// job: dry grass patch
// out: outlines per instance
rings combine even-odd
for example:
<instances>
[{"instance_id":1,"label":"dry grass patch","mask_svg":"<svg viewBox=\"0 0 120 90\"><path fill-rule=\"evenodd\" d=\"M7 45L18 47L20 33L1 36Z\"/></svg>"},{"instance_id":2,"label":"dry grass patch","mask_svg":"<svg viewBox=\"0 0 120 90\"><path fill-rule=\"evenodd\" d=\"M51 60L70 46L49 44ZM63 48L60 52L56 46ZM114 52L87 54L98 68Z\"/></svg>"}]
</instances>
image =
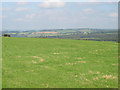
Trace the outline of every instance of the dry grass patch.
<instances>
[{"instance_id":1,"label":"dry grass patch","mask_svg":"<svg viewBox=\"0 0 120 90\"><path fill-rule=\"evenodd\" d=\"M94 80L99 80L99 77L95 77L95 78L92 79Z\"/></svg>"},{"instance_id":2,"label":"dry grass patch","mask_svg":"<svg viewBox=\"0 0 120 90\"><path fill-rule=\"evenodd\" d=\"M16 56L17 58L21 58L23 56Z\"/></svg>"},{"instance_id":3,"label":"dry grass patch","mask_svg":"<svg viewBox=\"0 0 120 90\"><path fill-rule=\"evenodd\" d=\"M117 76L107 75L103 75L102 78L107 79L117 79Z\"/></svg>"},{"instance_id":4,"label":"dry grass patch","mask_svg":"<svg viewBox=\"0 0 120 90\"><path fill-rule=\"evenodd\" d=\"M74 65L76 63L65 63L65 65Z\"/></svg>"},{"instance_id":5,"label":"dry grass patch","mask_svg":"<svg viewBox=\"0 0 120 90\"><path fill-rule=\"evenodd\" d=\"M37 64L37 62L33 60L32 61L33 64Z\"/></svg>"},{"instance_id":6,"label":"dry grass patch","mask_svg":"<svg viewBox=\"0 0 120 90\"><path fill-rule=\"evenodd\" d=\"M77 61L75 62L71 63L69 62L64 64L67 65L74 65L80 63L86 63L86 61Z\"/></svg>"},{"instance_id":7,"label":"dry grass patch","mask_svg":"<svg viewBox=\"0 0 120 90\"><path fill-rule=\"evenodd\" d=\"M86 61L77 61L77 63L86 63Z\"/></svg>"},{"instance_id":8,"label":"dry grass patch","mask_svg":"<svg viewBox=\"0 0 120 90\"><path fill-rule=\"evenodd\" d=\"M33 60L32 59L32 63L35 64L42 62L44 62L46 60L38 56L32 56L32 58L37 59L39 59L35 61Z\"/></svg>"},{"instance_id":9,"label":"dry grass patch","mask_svg":"<svg viewBox=\"0 0 120 90\"><path fill-rule=\"evenodd\" d=\"M25 71L28 72L33 72L35 70L31 70L29 71Z\"/></svg>"},{"instance_id":10,"label":"dry grass patch","mask_svg":"<svg viewBox=\"0 0 120 90\"><path fill-rule=\"evenodd\" d=\"M85 59L85 57L76 57L76 59L81 60L81 59Z\"/></svg>"},{"instance_id":11,"label":"dry grass patch","mask_svg":"<svg viewBox=\"0 0 120 90\"><path fill-rule=\"evenodd\" d=\"M118 64L111 64L114 66L118 66Z\"/></svg>"},{"instance_id":12,"label":"dry grass patch","mask_svg":"<svg viewBox=\"0 0 120 90\"><path fill-rule=\"evenodd\" d=\"M98 72L88 71L89 73L94 74L101 74L101 72L97 71Z\"/></svg>"},{"instance_id":13,"label":"dry grass patch","mask_svg":"<svg viewBox=\"0 0 120 90\"><path fill-rule=\"evenodd\" d=\"M47 88L50 86L48 84L42 84L42 86L45 86L43 87Z\"/></svg>"},{"instance_id":14,"label":"dry grass patch","mask_svg":"<svg viewBox=\"0 0 120 90\"><path fill-rule=\"evenodd\" d=\"M38 60L40 61L38 62L42 62L46 61L42 58Z\"/></svg>"},{"instance_id":15,"label":"dry grass patch","mask_svg":"<svg viewBox=\"0 0 120 90\"><path fill-rule=\"evenodd\" d=\"M65 58L69 58L69 56L64 56Z\"/></svg>"},{"instance_id":16,"label":"dry grass patch","mask_svg":"<svg viewBox=\"0 0 120 90\"><path fill-rule=\"evenodd\" d=\"M61 54L59 53L52 53L56 55Z\"/></svg>"},{"instance_id":17,"label":"dry grass patch","mask_svg":"<svg viewBox=\"0 0 120 90\"><path fill-rule=\"evenodd\" d=\"M41 58L38 56L30 56L33 58Z\"/></svg>"}]
</instances>

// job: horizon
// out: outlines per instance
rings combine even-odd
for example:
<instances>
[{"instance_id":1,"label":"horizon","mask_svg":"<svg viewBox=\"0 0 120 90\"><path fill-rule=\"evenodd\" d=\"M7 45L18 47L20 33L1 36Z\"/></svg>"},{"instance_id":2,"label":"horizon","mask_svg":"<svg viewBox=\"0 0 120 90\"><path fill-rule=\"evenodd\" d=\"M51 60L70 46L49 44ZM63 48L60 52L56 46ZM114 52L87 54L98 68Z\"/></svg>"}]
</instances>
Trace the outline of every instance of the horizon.
<instances>
[{"instance_id":1,"label":"horizon","mask_svg":"<svg viewBox=\"0 0 120 90\"><path fill-rule=\"evenodd\" d=\"M112 28L111 29L109 28L104 29L100 28L63 28L65 29L60 28L56 28L54 29L33 29L29 30L31 29L27 30L10 30L12 29L4 30L1 31L5 31L9 31L7 32L12 31L21 31L19 32L27 31L38 31L51 30L70 30L68 29L72 30L75 30L80 29L80 30L84 29L97 30L117 30L118 32L118 29Z\"/></svg>"}]
</instances>

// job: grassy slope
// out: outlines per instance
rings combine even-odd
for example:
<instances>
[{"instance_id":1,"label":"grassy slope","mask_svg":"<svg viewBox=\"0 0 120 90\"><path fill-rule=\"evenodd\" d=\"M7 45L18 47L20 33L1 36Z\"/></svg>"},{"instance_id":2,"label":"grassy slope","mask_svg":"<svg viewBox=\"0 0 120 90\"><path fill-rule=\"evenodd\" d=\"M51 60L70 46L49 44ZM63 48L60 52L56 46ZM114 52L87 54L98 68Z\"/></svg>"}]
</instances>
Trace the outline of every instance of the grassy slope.
<instances>
[{"instance_id":1,"label":"grassy slope","mask_svg":"<svg viewBox=\"0 0 120 90\"><path fill-rule=\"evenodd\" d=\"M93 41L75 40L51 39L29 38L14 38L10 37L12 38L3 38L3 88L90 88L107 87L112 88L117 87L118 64L117 57L118 52L117 51L117 43L113 42L105 42Z\"/></svg>"}]
</instances>

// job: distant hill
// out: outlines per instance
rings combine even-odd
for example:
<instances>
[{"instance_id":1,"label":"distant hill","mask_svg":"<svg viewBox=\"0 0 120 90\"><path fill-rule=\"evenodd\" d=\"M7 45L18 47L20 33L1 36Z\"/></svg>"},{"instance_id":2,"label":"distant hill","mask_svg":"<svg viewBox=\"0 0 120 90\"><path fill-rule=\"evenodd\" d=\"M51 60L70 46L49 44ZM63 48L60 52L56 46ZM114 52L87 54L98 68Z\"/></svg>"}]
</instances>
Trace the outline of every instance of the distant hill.
<instances>
[{"instance_id":1,"label":"distant hill","mask_svg":"<svg viewBox=\"0 0 120 90\"><path fill-rule=\"evenodd\" d=\"M94 29L90 28L92 29L88 28L77 28L75 29L52 29L36 30L20 31L2 31L2 34L9 34L13 37L25 37L40 38L55 38L70 39L75 39L86 40L90 40L105 41L118 41L118 30L116 29Z\"/></svg>"}]
</instances>

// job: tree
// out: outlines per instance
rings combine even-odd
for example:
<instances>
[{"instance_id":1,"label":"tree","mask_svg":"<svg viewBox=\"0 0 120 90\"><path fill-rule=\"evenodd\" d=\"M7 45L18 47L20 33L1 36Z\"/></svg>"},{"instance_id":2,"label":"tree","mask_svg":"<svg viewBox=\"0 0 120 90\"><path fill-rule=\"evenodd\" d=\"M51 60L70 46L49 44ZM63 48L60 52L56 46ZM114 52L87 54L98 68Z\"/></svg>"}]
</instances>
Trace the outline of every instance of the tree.
<instances>
[{"instance_id":1,"label":"tree","mask_svg":"<svg viewBox=\"0 0 120 90\"><path fill-rule=\"evenodd\" d=\"M2 36L6 37L10 37L10 35L8 34L3 34Z\"/></svg>"}]
</instances>

